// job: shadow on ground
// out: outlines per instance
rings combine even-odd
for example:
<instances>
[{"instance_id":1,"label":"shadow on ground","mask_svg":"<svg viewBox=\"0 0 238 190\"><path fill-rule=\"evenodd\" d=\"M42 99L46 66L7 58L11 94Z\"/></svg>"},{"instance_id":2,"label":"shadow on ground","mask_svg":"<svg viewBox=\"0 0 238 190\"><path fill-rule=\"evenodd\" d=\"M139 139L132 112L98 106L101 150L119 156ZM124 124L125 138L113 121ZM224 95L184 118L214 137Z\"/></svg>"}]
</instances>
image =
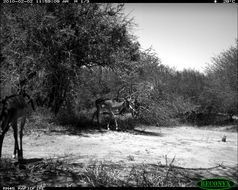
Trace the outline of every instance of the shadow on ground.
<instances>
[{"instance_id":1,"label":"shadow on ground","mask_svg":"<svg viewBox=\"0 0 238 190\"><path fill-rule=\"evenodd\" d=\"M106 133L110 131L123 132L129 133L135 135L155 136L162 137L163 135L162 133L158 132L147 131L138 129L128 129L124 130L120 129L118 131L114 130L108 130L104 128L102 128L94 127L85 129L74 127L68 127L70 128L60 129L53 129L49 131L49 134L52 135L63 135L61 134L68 135L76 135L86 137L90 137L91 134L95 134L102 133L100 134Z\"/></svg>"},{"instance_id":2,"label":"shadow on ground","mask_svg":"<svg viewBox=\"0 0 238 190\"><path fill-rule=\"evenodd\" d=\"M84 128L72 126L70 127L66 127L62 128L64 127L49 130L48 135L74 135L86 137L90 137L89 134L90 134L106 133L108 131L104 129L103 129L93 126L89 128Z\"/></svg>"},{"instance_id":3,"label":"shadow on ground","mask_svg":"<svg viewBox=\"0 0 238 190\"><path fill-rule=\"evenodd\" d=\"M162 133L158 132L147 131L143 130L135 129L133 130L129 130L125 131L135 135L139 135L154 136L163 137L164 135Z\"/></svg>"}]
</instances>

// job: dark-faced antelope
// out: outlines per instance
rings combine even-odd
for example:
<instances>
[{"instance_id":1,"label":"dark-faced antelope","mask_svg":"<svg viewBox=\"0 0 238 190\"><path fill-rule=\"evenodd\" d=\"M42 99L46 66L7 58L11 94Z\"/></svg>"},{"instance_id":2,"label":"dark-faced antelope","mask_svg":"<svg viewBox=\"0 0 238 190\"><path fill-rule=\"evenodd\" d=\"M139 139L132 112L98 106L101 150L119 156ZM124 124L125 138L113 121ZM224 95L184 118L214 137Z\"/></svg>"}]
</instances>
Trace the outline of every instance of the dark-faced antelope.
<instances>
[{"instance_id":1,"label":"dark-faced antelope","mask_svg":"<svg viewBox=\"0 0 238 190\"><path fill-rule=\"evenodd\" d=\"M96 114L98 126L100 123L100 113L102 109L103 113L105 113L105 112L109 114L110 118L110 120L107 125L107 128L109 131L110 127L110 121L113 119L115 123L116 129L117 131L118 129L118 124L115 115L118 114L122 114L122 113L127 111L128 110L132 113L135 111L131 105L130 101L127 99L126 99L119 101L111 99L106 99L100 98L95 101L95 105L97 110L94 113L92 119L93 120Z\"/></svg>"},{"instance_id":2,"label":"dark-faced antelope","mask_svg":"<svg viewBox=\"0 0 238 190\"><path fill-rule=\"evenodd\" d=\"M30 111L30 107L29 104L31 104L32 109L35 110L34 106L33 101L27 94L22 94L24 95L12 95L7 97L3 100L2 101L2 108L0 118L1 125L0 132L0 156L1 158L2 150L2 146L4 138L4 137L10 126L10 123L13 129L15 142L14 147L13 157L16 158L17 155L19 161L23 159L23 150L22 145L23 129L25 124L26 118ZM17 122L19 118L21 120L21 124L18 132L18 129ZM19 135L20 142L20 146L19 148L18 140L18 136Z\"/></svg>"}]
</instances>

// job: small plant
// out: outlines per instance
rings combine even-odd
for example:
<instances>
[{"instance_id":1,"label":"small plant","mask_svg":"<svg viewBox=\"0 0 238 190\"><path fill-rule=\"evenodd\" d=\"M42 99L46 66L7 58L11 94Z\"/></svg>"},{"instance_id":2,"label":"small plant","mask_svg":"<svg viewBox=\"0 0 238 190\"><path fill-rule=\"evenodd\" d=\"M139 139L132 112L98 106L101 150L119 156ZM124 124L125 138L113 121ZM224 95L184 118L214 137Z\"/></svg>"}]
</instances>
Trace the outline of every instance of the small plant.
<instances>
[{"instance_id":1,"label":"small plant","mask_svg":"<svg viewBox=\"0 0 238 190\"><path fill-rule=\"evenodd\" d=\"M222 138L222 142L226 142L226 137L225 134Z\"/></svg>"},{"instance_id":2,"label":"small plant","mask_svg":"<svg viewBox=\"0 0 238 190\"><path fill-rule=\"evenodd\" d=\"M128 158L127 159L130 161L134 161L135 160L134 156L130 155L126 157Z\"/></svg>"}]
</instances>

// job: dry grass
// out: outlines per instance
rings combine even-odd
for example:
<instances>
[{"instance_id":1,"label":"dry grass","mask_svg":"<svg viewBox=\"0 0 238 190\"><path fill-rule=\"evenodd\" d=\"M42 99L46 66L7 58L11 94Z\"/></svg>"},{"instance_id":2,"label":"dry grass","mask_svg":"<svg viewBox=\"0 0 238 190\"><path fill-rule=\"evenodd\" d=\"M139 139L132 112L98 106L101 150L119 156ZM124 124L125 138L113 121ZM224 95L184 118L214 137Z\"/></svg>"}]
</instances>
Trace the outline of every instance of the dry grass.
<instances>
[{"instance_id":1,"label":"dry grass","mask_svg":"<svg viewBox=\"0 0 238 190\"><path fill-rule=\"evenodd\" d=\"M120 163L93 161L86 165L80 164L71 164L58 159L36 160L26 160L24 164L15 163L8 159L2 159L0 166L1 171L0 176L0 182L1 186L16 186L20 185L31 186L61 187L74 186L84 186L97 187L101 186L110 187L122 187L120 186L129 187L127 186L136 187L163 187L186 186L190 186L195 183L190 179L186 177L186 171L183 176L173 167L172 162L167 166L143 164L131 165L127 165L124 163Z\"/></svg>"},{"instance_id":2,"label":"dry grass","mask_svg":"<svg viewBox=\"0 0 238 190\"><path fill-rule=\"evenodd\" d=\"M167 161L166 165L156 164L137 164L117 163L109 161L102 161L92 160L87 164L71 163L64 161L64 157L59 159L25 160L25 163L21 164L14 162L9 159L2 159L0 166L0 182L1 186L17 186L22 185L26 186L62 187L101 187L99 186L108 187L191 187L196 186L197 181L205 177L206 176L201 175L201 171L205 171L204 169L188 169L174 166L173 164L175 157L169 164ZM213 169L210 169L206 169L206 172ZM220 168L224 166L216 166Z\"/></svg>"}]
</instances>

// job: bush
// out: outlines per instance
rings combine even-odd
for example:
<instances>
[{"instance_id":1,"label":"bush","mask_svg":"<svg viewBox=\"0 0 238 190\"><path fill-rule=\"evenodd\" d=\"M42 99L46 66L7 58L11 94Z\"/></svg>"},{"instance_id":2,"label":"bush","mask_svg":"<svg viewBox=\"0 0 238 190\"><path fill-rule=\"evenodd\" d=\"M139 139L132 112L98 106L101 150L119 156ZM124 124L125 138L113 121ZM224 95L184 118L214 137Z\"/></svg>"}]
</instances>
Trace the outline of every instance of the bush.
<instances>
[{"instance_id":1,"label":"bush","mask_svg":"<svg viewBox=\"0 0 238 190\"><path fill-rule=\"evenodd\" d=\"M178 125L181 118L183 118L183 114L192 110L195 110L197 106L193 104L190 100L175 94L171 95L167 94L160 95L157 91L154 91L151 95L150 97L146 97L140 101L140 105L138 110L138 118L141 123L151 125L167 126Z\"/></svg>"}]
</instances>

